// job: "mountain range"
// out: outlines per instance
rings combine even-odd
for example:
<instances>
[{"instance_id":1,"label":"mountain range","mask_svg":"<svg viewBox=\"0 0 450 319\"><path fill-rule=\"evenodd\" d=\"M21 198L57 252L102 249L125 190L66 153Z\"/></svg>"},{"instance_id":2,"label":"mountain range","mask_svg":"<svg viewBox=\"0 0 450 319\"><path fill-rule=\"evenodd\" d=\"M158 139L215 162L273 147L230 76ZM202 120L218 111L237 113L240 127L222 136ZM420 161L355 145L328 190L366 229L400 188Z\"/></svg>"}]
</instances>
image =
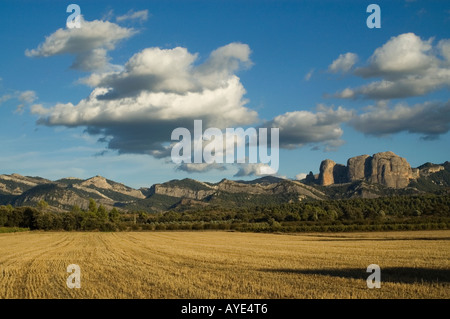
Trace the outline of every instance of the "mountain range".
<instances>
[{"instance_id":1,"label":"mountain range","mask_svg":"<svg viewBox=\"0 0 450 319\"><path fill-rule=\"evenodd\" d=\"M22 176L18 174L0 175L0 205L25 206L35 206L40 200L45 200L53 211L71 210L74 204L84 209L88 207L90 197L110 209L115 206L120 210L144 210L148 212L195 209L209 206L230 208L257 205L289 203L307 200L342 199L359 197L364 198L373 198L382 196L429 193L444 193L450 191L450 162L439 164L427 163L412 169L406 160L391 152L375 153L373 156L363 155L351 158L347 161L347 165L337 164L331 160L324 160L320 165L320 173L315 175L311 172L305 179L299 181L267 176L250 181L224 179L217 183L203 182L191 179L173 180L146 188L135 189L100 176L96 176L85 180L77 178L65 178L54 181L39 177Z\"/></svg>"}]
</instances>

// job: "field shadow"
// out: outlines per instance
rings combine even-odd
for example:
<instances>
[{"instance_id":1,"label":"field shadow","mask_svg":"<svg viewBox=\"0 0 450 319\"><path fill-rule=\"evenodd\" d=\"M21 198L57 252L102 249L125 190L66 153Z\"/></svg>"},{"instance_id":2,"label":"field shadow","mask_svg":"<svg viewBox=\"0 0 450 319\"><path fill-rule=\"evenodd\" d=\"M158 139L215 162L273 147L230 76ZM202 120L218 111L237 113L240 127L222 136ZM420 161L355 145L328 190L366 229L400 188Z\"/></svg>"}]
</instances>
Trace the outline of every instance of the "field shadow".
<instances>
[{"instance_id":1,"label":"field shadow","mask_svg":"<svg viewBox=\"0 0 450 319\"><path fill-rule=\"evenodd\" d=\"M387 267L385 268L381 267L381 282L404 283L450 283L450 269L419 268L405 267ZM264 272L281 273L296 274L317 275L337 277L366 280L371 273L366 272L366 269L356 268L346 268L342 269L259 269Z\"/></svg>"},{"instance_id":2,"label":"field shadow","mask_svg":"<svg viewBox=\"0 0 450 319\"><path fill-rule=\"evenodd\" d=\"M415 241L438 241L446 240L450 241L450 237L419 237L413 238L415 237L409 238L360 238L340 237L337 237L333 238L321 238L316 240L319 241L370 241L408 241L406 240Z\"/></svg>"}]
</instances>

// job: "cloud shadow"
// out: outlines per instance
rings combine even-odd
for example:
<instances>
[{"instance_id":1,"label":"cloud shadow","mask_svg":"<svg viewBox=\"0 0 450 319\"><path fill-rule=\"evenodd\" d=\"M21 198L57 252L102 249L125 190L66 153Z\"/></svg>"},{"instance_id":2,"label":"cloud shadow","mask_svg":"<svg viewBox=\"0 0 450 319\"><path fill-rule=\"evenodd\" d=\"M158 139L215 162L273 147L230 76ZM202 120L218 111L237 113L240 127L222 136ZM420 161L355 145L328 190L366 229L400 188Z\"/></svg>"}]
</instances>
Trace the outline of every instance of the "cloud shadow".
<instances>
[{"instance_id":1,"label":"cloud shadow","mask_svg":"<svg viewBox=\"0 0 450 319\"><path fill-rule=\"evenodd\" d=\"M384 268L380 266L381 270L381 282L402 283L406 283L410 284L415 283L450 283L450 269L421 268L405 267L388 267ZM311 275L316 275L338 277L345 278L366 280L371 273L366 272L366 269L356 268L330 269L295 269L282 268L278 269L259 269L264 272Z\"/></svg>"}]
</instances>

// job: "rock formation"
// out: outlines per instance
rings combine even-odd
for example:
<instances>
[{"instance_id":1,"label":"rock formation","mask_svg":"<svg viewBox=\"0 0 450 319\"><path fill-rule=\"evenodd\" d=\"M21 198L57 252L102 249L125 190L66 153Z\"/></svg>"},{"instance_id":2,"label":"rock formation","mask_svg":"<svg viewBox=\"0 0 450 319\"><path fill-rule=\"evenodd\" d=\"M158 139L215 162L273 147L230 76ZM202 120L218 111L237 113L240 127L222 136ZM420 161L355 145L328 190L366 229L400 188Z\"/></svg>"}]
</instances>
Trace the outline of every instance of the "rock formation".
<instances>
[{"instance_id":1,"label":"rock formation","mask_svg":"<svg viewBox=\"0 0 450 319\"><path fill-rule=\"evenodd\" d=\"M333 172L334 182L338 184L345 183L347 182L348 178L348 168L344 165L340 164L336 164L333 169Z\"/></svg>"},{"instance_id":2,"label":"rock formation","mask_svg":"<svg viewBox=\"0 0 450 319\"><path fill-rule=\"evenodd\" d=\"M405 188L409 183L410 179L412 176L412 171L410 165L406 160L406 159L398 156L392 152L384 152L375 154L372 158L371 165L371 175L366 177L370 183L377 183L393 188Z\"/></svg>"},{"instance_id":3,"label":"rock formation","mask_svg":"<svg viewBox=\"0 0 450 319\"><path fill-rule=\"evenodd\" d=\"M212 188L211 190L194 190L187 187L183 187L169 186L162 184L154 184L150 189L150 195L157 194L169 196L174 197L185 198L197 200L201 200L212 194L216 192L216 190Z\"/></svg>"},{"instance_id":4,"label":"rock formation","mask_svg":"<svg viewBox=\"0 0 450 319\"><path fill-rule=\"evenodd\" d=\"M348 159L347 163L348 171L348 180L351 181L364 180L366 176L370 169L370 167L371 161L370 163L371 157L368 155L363 155L354 157Z\"/></svg>"},{"instance_id":5,"label":"rock formation","mask_svg":"<svg viewBox=\"0 0 450 319\"><path fill-rule=\"evenodd\" d=\"M327 159L323 161L322 160L320 167L319 181L320 185L326 186L334 184L334 167L336 164L334 161Z\"/></svg>"},{"instance_id":6,"label":"rock formation","mask_svg":"<svg viewBox=\"0 0 450 319\"><path fill-rule=\"evenodd\" d=\"M319 181L320 185L326 186L336 184L358 181L364 181L381 184L388 187L395 188L404 188L409 185L410 179L419 177L412 170L409 163L404 158L400 157L392 152L388 151L374 154L372 157L368 155L363 155L350 158L347 162L347 166L337 164L331 160L323 160L320 167Z\"/></svg>"}]
</instances>

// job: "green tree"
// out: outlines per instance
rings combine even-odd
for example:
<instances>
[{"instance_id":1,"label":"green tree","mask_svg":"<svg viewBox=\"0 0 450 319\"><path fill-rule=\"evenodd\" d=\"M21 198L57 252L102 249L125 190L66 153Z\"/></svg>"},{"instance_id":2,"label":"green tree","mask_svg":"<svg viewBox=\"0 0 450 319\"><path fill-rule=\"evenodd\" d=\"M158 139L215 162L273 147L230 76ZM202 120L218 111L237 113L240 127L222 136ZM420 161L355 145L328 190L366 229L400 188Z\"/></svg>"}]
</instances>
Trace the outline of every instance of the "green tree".
<instances>
[{"instance_id":1,"label":"green tree","mask_svg":"<svg viewBox=\"0 0 450 319\"><path fill-rule=\"evenodd\" d=\"M96 215L98 210L97 205L94 199L90 198L89 201L89 212L95 213Z\"/></svg>"},{"instance_id":2,"label":"green tree","mask_svg":"<svg viewBox=\"0 0 450 319\"><path fill-rule=\"evenodd\" d=\"M8 205L7 208L8 219L5 226L10 227L22 227L23 223L23 209L19 208L14 209L12 206Z\"/></svg>"},{"instance_id":3,"label":"green tree","mask_svg":"<svg viewBox=\"0 0 450 319\"><path fill-rule=\"evenodd\" d=\"M72 213L64 213L62 216L62 226L64 230L70 231L75 230L77 229L77 225L76 214L71 212Z\"/></svg>"},{"instance_id":4,"label":"green tree","mask_svg":"<svg viewBox=\"0 0 450 319\"><path fill-rule=\"evenodd\" d=\"M142 211L140 211L138 217L137 222L142 224L147 222L148 216L148 214L146 212Z\"/></svg>"},{"instance_id":5,"label":"green tree","mask_svg":"<svg viewBox=\"0 0 450 319\"><path fill-rule=\"evenodd\" d=\"M53 228L53 217L51 213L45 212L39 212L36 218L36 225L37 229L48 230L49 230Z\"/></svg>"},{"instance_id":6,"label":"green tree","mask_svg":"<svg viewBox=\"0 0 450 319\"><path fill-rule=\"evenodd\" d=\"M8 209L4 206L0 206L0 227L2 227L7 223L8 219Z\"/></svg>"},{"instance_id":7,"label":"green tree","mask_svg":"<svg viewBox=\"0 0 450 319\"><path fill-rule=\"evenodd\" d=\"M97 215L101 222L102 220L103 222L108 220L109 215L105 207L101 204L100 205L97 210Z\"/></svg>"},{"instance_id":8,"label":"green tree","mask_svg":"<svg viewBox=\"0 0 450 319\"><path fill-rule=\"evenodd\" d=\"M120 222L120 214L118 210L114 207L109 213L109 220L114 223L116 223Z\"/></svg>"},{"instance_id":9,"label":"green tree","mask_svg":"<svg viewBox=\"0 0 450 319\"><path fill-rule=\"evenodd\" d=\"M79 214L83 211L81 209L78 205L74 205L71 210L71 213L74 214Z\"/></svg>"},{"instance_id":10,"label":"green tree","mask_svg":"<svg viewBox=\"0 0 450 319\"><path fill-rule=\"evenodd\" d=\"M83 212L81 216L82 216L82 219L80 225L81 229L86 231L100 229L101 223L99 223L99 219L98 219L96 214L90 211L86 212Z\"/></svg>"},{"instance_id":11,"label":"green tree","mask_svg":"<svg viewBox=\"0 0 450 319\"><path fill-rule=\"evenodd\" d=\"M42 199L43 200L41 200L37 203L37 207L39 211L43 212L47 210L49 206L49 205L46 201Z\"/></svg>"}]
</instances>

